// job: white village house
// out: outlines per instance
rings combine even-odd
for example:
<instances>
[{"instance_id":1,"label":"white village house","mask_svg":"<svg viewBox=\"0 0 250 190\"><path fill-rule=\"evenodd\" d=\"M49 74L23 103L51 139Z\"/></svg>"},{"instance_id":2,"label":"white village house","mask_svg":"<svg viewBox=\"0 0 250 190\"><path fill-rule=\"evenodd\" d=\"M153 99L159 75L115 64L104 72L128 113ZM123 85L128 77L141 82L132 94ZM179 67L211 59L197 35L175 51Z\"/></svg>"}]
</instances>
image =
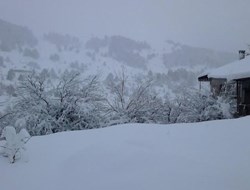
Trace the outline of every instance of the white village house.
<instances>
[{"instance_id":1,"label":"white village house","mask_svg":"<svg viewBox=\"0 0 250 190\"><path fill-rule=\"evenodd\" d=\"M239 50L240 60L238 60L229 64L223 66L206 73L199 77L198 76L198 80L201 82L205 81L210 82L211 91L215 94L213 95L219 95L223 86L227 83L232 82L236 84L236 90L235 97L237 100L237 115L239 116L250 115L250 56L249 57L245 50Z\"/></svg>"}]
</instances>

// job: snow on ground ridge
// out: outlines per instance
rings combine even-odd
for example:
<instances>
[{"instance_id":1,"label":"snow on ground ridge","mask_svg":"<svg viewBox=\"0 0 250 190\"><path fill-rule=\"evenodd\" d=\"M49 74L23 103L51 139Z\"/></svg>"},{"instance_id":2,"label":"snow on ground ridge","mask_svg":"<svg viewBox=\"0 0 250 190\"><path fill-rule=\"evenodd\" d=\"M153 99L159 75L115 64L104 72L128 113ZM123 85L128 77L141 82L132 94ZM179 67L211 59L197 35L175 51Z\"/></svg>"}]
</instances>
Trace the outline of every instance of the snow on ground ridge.
<instances>
[{"instance_id":1,"label":"snow on ground ridge","mask_svg":"<svg viewBox=\"0 0 250 190\"><path fill-rule=\"evenodd\" d=\"M250 116L245 118L188 124L161 125L143 124L132 124L122 125L99 129L69 132L64 132L46 136L37 137L33 137L27 145L30 161L27 163L21 160L11 165L6 158L0 157L0 169L1 167L0 179L1 189L7 190L56 189L94 189L120 190L135 189L152 190L179 189L192 190L196 189L209 190L232 190L236 189L241 190L245 190L250 188L249 174L250 168L249 129Z\"/></svg>"}]
</instances>

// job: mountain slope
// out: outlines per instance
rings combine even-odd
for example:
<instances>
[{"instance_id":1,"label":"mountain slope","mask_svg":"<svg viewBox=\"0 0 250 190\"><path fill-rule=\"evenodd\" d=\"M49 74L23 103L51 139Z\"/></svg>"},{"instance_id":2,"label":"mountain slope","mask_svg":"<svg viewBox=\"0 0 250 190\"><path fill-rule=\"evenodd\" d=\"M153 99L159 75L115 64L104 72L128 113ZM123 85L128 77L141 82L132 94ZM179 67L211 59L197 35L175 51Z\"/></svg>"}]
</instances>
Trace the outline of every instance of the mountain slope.
<instances>
[{"instance_id":1,"label":"mountain slope","mask_svg":"<svg viewBox=\"0 0 250 190\"><path fill-rule=\"evenodd\" d=\"M197 76L205 70L223 65L236 59L235 54L220 52L202 48L192 47L171 41L162 41L162 44L154 47L146 41L139 41L116 35L115 36L95 37L83 40L73 36L54 33L50 33L38 38L26 27L19 26L0 20L0 44L6 48L0 48L0 84L2 88L0 95L15 95L15 89L19 81L23 80L24 76L34 71L39 72L47 72L54 80L66 70L71 70L79 72L85 75L99 75L102 81L107 81L112 74L114 77L124 71L129 79L133 81L142 78L153 78L156 85L165 91L174 94L180 86L191 87L197 86Z\"/></svg>"}]
</instances>

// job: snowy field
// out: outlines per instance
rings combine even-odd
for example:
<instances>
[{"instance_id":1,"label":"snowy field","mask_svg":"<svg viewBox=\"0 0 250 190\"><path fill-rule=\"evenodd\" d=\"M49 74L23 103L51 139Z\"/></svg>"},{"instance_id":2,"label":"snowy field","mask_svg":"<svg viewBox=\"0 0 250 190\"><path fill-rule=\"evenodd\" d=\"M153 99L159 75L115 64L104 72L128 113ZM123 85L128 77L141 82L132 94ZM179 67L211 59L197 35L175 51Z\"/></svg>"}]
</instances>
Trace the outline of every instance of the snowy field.
<instances>
[{"instance_id":1,"label":"snowy field","mask_svg":"<svg viewBox=\"0 0 250 190\"><path fill-rule=\"evenodd\" d=\"M29 157L28 163L22 159L13 164L8 163L8 159L0 156L0 190L108 190L250 190L250 117L241 118L241 119L207 122L192 124L158 125L134 124L122 125L100 129L59 133L51 135L32 138L27 145Z\"/></svg>"}]
</instances>

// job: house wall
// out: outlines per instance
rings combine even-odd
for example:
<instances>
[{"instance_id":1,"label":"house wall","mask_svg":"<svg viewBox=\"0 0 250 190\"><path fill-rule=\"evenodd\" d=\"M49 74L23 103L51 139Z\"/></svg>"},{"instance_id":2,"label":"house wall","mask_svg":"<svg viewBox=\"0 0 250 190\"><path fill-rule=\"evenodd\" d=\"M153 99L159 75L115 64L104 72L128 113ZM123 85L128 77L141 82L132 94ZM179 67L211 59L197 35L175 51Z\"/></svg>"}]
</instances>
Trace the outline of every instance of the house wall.
<instances>
[{"instance_id":1,"label":"house wall","mask_svg":"<svg viewBox=\"0 0 250 190\"><path fill-rule=\"evenodd\" d=\"M218 96L219 95L221 91L223 86L225 85L226 81L226 79L217 79L213 78L210 80L210 84L211 92L216 96Z\"/></svg>"},{"instance_id":2,"label":"house wall","mask_svg":"<svg viewBox=\"0 0 250 190\"><path fill-rule=\"evenodd\" d=\"M250 115L250 78L246 78L248 79L242 79L237 81L237 97L238 95L237 102L238 112L239 116Z\"/></svg>"}]
</instances>

